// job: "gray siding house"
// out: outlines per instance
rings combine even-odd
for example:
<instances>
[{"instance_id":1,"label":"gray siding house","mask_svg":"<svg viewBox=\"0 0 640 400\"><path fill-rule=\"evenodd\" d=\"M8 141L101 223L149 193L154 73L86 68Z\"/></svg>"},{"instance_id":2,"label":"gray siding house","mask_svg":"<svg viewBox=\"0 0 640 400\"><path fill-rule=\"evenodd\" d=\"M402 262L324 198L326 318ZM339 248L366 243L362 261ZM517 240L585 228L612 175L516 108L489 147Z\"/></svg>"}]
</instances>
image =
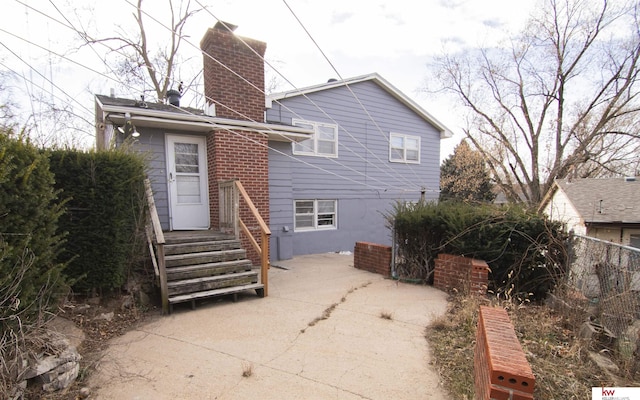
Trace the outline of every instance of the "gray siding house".
<instances>
[{"instance_id":1,"label":"gray siding house","mask_svg":"<svg viewBox=\"0 0 640 400\"><path fill-rule=\"evenodd\" d=\"M333 80L321 85L275 94L267 98L266 122L311 129L315 132L313 138L293 143L269 141L269 197L272 259L287 259L297 255L327 252L352 251L356 241L391 244L391 234L385 225L384 214L390 211L396 201L436 200L439 195L439 179L440 140L451 137L451 132L435 118L377 74L370 74L340 81Z\"/></svg>"}]
</instances>

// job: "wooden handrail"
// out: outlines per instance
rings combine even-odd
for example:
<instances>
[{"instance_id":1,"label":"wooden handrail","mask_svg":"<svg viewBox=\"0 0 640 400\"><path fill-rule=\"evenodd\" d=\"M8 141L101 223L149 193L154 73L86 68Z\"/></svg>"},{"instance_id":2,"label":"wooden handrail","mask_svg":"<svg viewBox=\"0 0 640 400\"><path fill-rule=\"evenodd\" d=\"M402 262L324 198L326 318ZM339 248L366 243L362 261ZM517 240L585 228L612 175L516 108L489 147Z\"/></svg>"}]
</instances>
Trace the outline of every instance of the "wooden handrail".
<instances>
[{"instance_id":1,"label":"wooden handrail","mask_svg":"<svg viewBox=\"0 0 640 400\"><path fill-rule=\"evenodd\" d=\"M262 252L260 246L253 236L251 232L244 222L241 220L239 220L239 223L242 230L248 238L251 243L260 256L261 256Z\"/></svg>"},{"instance_id":2,"label":"wooden handrail","mask_svg":"<svg viewBox=\"0 0 640 400\"><path fill-rule=\"evenodd\" d=\"M165 240L156 207L150 181L147 177L144 181L147 203L153 235L147 229L147 238L152 259L154 264L154 268L159 279L161 295L163 314L169 313L168 290L164 249ZM153 242L155 242L155 253L153 250Z\"/></svg>"},{"instance_id":3,"label":"wooden handrail","mask_svg":"<svg viewBox=\"0 0 640 400\"><path fill-rule=\"evenodd\" d=\"M261 281L263 285L264 296L268 296L268 270L270 266L269 261L269 240L271 233L269 228L261 216L257 208L249 196L241 182L238 180L227 182L220 182L219 187L222 191L231 187L240 194L246 203L257 222L260 229L260 243L258 243L249 229L239 216L237 201L233 200L233 210L228 209L223 211L221 206L221 223L224 219L224 225L229 225L229 219L232 218L237 222L235 231L237 237L239 233L237 227L239 225L241 229L257 252L260 257L261 269ZM230 212L232 215L225 215Z\"/></svg>"},{"instance_id":4,"label":"wooden handrail","mask_svg":"<svg viewBox=\"0 0 640 400\"><path fill-rule=\"evenodd\" d=\"M235 184L243 198L248 205L253 215L256 219L262 231L270 235L271 231L262 218L259 213L248 194L239 180L235 180Z\"/></svg>"},{"instance_id":5,"label":"wooden handrail","mask_svg":"<svg viewBox=\"0 0 640 400\"><path fill-rule=\"evenodd\" d=\"M147 177L144 181L146 196L154 234L156 243L161 244L165 243L164 235L161 226L154 199L150 181Z\"/></svg>"}]
</instances>

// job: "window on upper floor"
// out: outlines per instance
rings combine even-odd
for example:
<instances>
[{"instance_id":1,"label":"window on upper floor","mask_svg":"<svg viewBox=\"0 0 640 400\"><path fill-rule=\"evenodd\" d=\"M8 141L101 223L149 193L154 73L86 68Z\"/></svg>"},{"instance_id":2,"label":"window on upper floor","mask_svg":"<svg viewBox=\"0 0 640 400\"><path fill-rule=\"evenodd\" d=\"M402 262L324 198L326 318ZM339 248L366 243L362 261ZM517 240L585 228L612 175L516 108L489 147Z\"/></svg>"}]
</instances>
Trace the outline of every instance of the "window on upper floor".
<instances>
[{"instance_id":1,"label":"window on upper floor","mask_svg":"<svg viewBox=\"0 0 640 400\"><path fill-rule=\"evenodd\" d=\"M408 135L395 133L391 133L389 143L389 161L403 163L420 163L420 137L418 136Z\"/></svg>"},{"instance_id":2,"label":"window on upper floor","mask_svg":"<svg viewBox=\"0 0 640 400\"><path fill-rule=\"evenodd\" d=\"M330 157L338 157L338 132L337 125L331 124L308 121L298 120L293 119L293 125L314 130L314 134L312 138L306 140L298 143L293 143L293 154L300 155L306 155Z\"/></svg>"},{"instance_id":3,"label":"window on upper floor","mask_svg":"<svg viewBox=\"0 0 640 400\"><path fill-rule=\"evenodd\" d=\"M295 210L294 227L294 231L307 231L316 230L337 229L337 200L294 200L294 206Z\"/></svg>"}]
</instances>

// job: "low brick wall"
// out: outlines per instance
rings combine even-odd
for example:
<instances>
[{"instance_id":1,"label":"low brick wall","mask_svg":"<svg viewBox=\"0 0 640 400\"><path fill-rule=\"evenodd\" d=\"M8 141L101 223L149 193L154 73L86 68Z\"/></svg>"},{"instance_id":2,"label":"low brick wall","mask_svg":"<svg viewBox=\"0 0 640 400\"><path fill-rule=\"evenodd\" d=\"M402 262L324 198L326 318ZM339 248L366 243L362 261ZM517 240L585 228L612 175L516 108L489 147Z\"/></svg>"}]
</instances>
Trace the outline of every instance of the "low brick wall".
<instances>
[{"instance_id":1,"label":"low brick wall","mask_svg":"<svg viewBox=\"0 0 640 400\"><path fill-rule=\"evenodd\" d=\"M365 242L356 242L354 252L354 264L355 268L377 273L387 277L391 277L391 247L389 246Z\"/></svg>"},{"instance_id":2,"label":"low brick wall","mask_svg":"<svg viewBox=\"0 0 640 400\"><path fill-rule=\"evenodd\" d=\"M450 292L454 290L464 294L469 294L482 295L486 294L488 283L488 274L489 268L485 261L447 254L439 254L435 261L434 280L434 287L438 289Z\"/></svg>"},{"instance_id":3,"label":"low brick wall","mask_svg":"<svg viewBox=\"0 0 640 400\"><path fill-rule=\"evenodd\" d=\"M474 359L475 391L475 400L503 399L524 400L532 400L535 383L535 377L518 340L513 326L506 311L500 308L481 306L478 321Z\"/></svg>"}]
</instances>

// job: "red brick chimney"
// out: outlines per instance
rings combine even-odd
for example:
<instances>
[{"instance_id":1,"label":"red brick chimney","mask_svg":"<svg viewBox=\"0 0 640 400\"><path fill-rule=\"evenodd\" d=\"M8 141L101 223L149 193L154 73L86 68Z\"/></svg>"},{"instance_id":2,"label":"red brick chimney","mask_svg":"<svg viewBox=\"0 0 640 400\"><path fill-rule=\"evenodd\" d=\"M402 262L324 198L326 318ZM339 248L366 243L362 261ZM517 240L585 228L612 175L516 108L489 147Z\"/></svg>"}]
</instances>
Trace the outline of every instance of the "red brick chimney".
<instances>
[{"instance_id":1,"label":"red brick chimney","mask_svg":"<svg viewBox=\"0 0 640 400\"><path fill-rule=\"evenodd\" d=\"M204 59L204 77L205 95L208 102L216 104L216 116L227 118L250 120L260 122L264 121L265 96L264 91L264 63L263 58L266 48L266 43L252 39L238 37L233 32L237 26L226 23L219 22L212 28L208 29L200 44Z\"/></svg>"},{"instance_id":2,"label":"red brick chimney","mask_svg":"<svg viewBox=\"0 0 640 400\"><path fill-rule=\"evenodd\" d=\"M233 33L234 25L219 22L207 31L201 42L204 61L204 77L205 95L209 103L214 103L217 117L260 122L264 122L265 97L264 92L264 63L263 58L266 48L266 43L246 38L241 39ZM253 131L234 130L215 130L207 136L207 151L211 224L212 229L217 229L219 222L218 182L233 179L240 179L265 222L269 224L268 148L268 140L264 134ZM243 239L243 244L255 266L259 264L259 257L248 240ZM248 208L241 203L240 217L250 225L256 225Z\"/></svg>"}]
</instances>

